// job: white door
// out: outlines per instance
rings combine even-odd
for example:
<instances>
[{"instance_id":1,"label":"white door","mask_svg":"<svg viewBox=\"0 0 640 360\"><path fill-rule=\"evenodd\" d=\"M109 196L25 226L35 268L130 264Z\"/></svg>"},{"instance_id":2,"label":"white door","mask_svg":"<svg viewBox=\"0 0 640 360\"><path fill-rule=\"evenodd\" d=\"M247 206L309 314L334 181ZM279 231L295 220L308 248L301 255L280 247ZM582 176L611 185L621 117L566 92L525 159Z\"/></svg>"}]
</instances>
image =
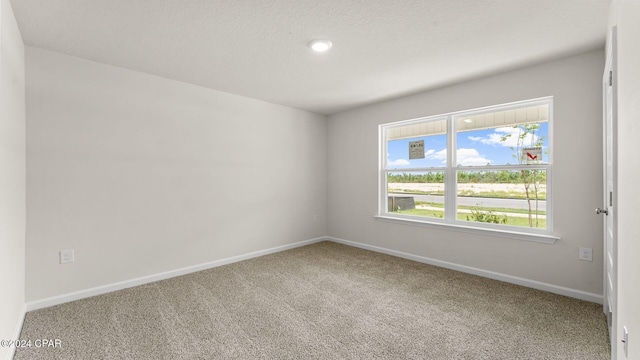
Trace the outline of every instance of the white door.
<instances>
[{"instance_id":1,"label":"white door","mask_svg":"<svg viewBox=\"0 0 640 360\"><path fill-rule=\"evenodd\" d=\"M617 218L615 208L617 200L616 186L617 156L616 144L617 138L616 79L616 28L613 27L607 51L607 55L603 81L603 113L604 148L603 161L604 191L603 208L596 209L596 213L604 215L604 310L607 317L612 353L615 360L616 341L617 337L616 331L617 289L617 240L616 236Z\"/></svg>"}]
</instances>

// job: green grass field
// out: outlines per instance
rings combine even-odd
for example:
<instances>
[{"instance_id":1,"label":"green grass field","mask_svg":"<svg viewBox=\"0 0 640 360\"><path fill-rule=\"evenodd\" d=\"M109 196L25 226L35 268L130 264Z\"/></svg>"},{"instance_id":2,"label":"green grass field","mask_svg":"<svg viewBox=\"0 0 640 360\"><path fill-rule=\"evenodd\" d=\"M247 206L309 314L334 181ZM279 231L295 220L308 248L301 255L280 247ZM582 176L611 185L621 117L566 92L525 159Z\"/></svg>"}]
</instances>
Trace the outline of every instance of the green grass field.
<instances>
[{"instance_id":1,"label":"green grass field","mask_svg":"<svg viewBox=\"0 0 640 360\"><path fill-rule=\"evenodd\" d=\"M507 212L507 222L503 225L525 227L529 227L528 217L522 217L508 216L508 212L515 213L526 213L526 210L512 209L504 209L494 208L493 211L498 212ZM408 210L402 210L397 213L409 215L426 217L437 218L444 218L444 210L442 211L427 209L410 209ZM457 220L475 222L472 220L467 220L472 218L470 213L457 213ZM537 228L546 228L546 219L539 219ZM491 210L488 208L482 208L482 211ZM467 208L471 209L471 207L462 207L461 205L460 209ZM535 226L535 217L534 219L534 228ZM443 204L439 204L441 208Z\"/></svg>"},{"instance_id":2,"label":"green grass field","mask_svg":"<svg viewBox=\"0 0 640 360\"><path fill-rule=\"evenodd\" d=\"M526 194L522 192L510 191L509 192L505 191L479 191L463 190L458 193L457 196L464 197L498 198L509 199L519 199L523 200L526 199ZM401 194L424 195L444 196L444 191L427 191L404 189L390 189L389 193ZM546 200L546 192L538 192L538 200Z\"/></svg>"},{"instance_id":3,"label":"green grass field","mask_svg":"<svg viewBox=\"0 0 640 360\"><path fill-rule=\"evenodd\" d=\"M498 207L486 207L482 206L481 209L484 211L491 211L503 213L510 213L527 214L529 210L525 209L518 209ZM420 201L416 201L415 206L424 205L432 207L444 208L444 204L440 203L426 202ZM457 209L462 209L471 210L477 208L474 206L464 206L460 205ZM538 215L546 215L546 211L538 210ZM534 202L532 200L532 207L534 206Z\"/></svg>"}]
</instances>

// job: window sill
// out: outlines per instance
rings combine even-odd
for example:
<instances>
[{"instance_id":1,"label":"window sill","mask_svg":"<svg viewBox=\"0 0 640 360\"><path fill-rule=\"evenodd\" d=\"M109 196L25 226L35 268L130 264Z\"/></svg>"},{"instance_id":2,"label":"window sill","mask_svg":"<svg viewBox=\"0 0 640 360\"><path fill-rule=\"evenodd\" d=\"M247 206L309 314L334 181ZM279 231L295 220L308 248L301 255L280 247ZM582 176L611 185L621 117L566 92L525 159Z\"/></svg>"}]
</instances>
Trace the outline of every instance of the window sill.
<instances>
[{"instance_id":1,"label":"window sill","mask_svg":"<svg viewBox=\"0 0 640 360\"><path fill-rule=\"evenodd\" d=\"M475 234L489 236L494 236L512 239L549 244L554 244L556 240L561 240L559 236L547 234L538 234L521 232L509 230L502 230L446 223L427 221L429 220L403 218L381 215L376 215L374 216L377 220L407 225L423 226L427 227Z\"/></svg>"}]
</instances>

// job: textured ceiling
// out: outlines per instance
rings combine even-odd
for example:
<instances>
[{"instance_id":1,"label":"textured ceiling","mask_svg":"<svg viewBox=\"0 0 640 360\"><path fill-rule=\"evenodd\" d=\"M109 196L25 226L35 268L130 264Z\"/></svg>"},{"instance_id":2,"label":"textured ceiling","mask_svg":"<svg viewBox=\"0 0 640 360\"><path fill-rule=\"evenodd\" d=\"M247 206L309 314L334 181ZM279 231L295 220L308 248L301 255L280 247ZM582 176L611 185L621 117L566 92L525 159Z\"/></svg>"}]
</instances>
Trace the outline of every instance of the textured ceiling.
<instances>
[{"instance_id":1,"label":"textured ceiling","mask_svg":"<svg viewBox=\"0 0 640 360\"><path fill-rule=\"evenodd\" d=\"M125 68L144 72L245 96L324 114L329 114L370 103L604 46L609 0L244 0L11 0L25 44ZM318 37L331 39L333 46L329 53L315 54L306 46L309 41Z\"/></svg>"}]
</instances>

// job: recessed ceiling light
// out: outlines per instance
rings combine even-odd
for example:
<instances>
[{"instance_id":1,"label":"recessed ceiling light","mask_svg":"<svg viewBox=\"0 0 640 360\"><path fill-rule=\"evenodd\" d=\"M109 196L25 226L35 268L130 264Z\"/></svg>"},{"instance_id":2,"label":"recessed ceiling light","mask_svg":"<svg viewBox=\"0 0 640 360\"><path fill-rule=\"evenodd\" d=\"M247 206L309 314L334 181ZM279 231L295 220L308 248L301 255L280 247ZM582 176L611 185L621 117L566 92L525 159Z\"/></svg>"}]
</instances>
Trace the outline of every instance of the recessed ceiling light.
<instances>
[{"instance_id":1,"label":"recessed ceiling light","mask_svg":"<svg viewBox=\"0 0 640 360\"><path fill-rule=\"evenodd\" d=\"M316 52L324 52L330 49L332 45L332 42L328 40L324 39L315 39L310 42L309 43L309 47Z\"/></svg>"},{"instance_id":2,"label":"recessed ceiling light","mask_svg":"<svg viewBox=\"0 0 640 360\"><path fill-rule=\"evenodd\" d=\"M473 121L472 119L469 118L462 120L466 123L472 123Z\"/></svg>"}]
</instances>

